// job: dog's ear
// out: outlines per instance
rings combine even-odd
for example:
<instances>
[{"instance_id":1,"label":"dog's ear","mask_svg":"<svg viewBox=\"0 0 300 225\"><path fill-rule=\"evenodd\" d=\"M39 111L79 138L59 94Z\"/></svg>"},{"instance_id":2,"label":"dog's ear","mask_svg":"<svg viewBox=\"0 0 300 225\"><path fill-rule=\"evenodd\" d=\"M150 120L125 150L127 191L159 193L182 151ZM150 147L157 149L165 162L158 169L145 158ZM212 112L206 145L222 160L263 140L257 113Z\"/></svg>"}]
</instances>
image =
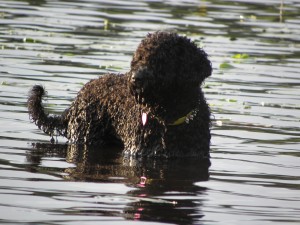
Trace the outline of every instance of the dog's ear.
<instances>
[{"instance_id":1,"label":"dog's ear","mask_svg":"<svg viewBox=\"0 0 300 225\"><path fill-rule=\"evenodd\" d=\"M175 73L175 76L179 85L182 84L195 84L200 85L205 79L211 75L212 71L212 66L207 54L203 49L198 47L197 44L190 39L184 36L174 35L168 47L170 49L165 50L167 58L170 63L169 68L173 67L173 73Z\"/></svg>"},{"instance_id":2,"label":"dog's ear","mask_svg":"<svg viewBox=\"0 0 300 225\"><path fill-rule=\"evenodd\" d=\"M176 65L176 70L178 73L176 77L178 85L181 86L180 84L184 84L191 85L191 84L198 85L202 84L204 80L212 74L212 66L210 61L206 53L203 49L199 48L192 42L191 41L190 45L186 45L183 51L182 49L180 55L179 60Z\"/></svg>"},{"instance_id":3,"label":"dog's ear","mask_svg":"<svg viewBox=\"0 0 300 225\"><path fill-rule=\"evenodd\" d=\"M208 58L208 56L204 50L199 48L198 49L199 58L199 62L198 62L200 67L198 72L199 72L200 84L208 77L212 74L212 66L211 62Z\"/></svg>"}]
</instances>

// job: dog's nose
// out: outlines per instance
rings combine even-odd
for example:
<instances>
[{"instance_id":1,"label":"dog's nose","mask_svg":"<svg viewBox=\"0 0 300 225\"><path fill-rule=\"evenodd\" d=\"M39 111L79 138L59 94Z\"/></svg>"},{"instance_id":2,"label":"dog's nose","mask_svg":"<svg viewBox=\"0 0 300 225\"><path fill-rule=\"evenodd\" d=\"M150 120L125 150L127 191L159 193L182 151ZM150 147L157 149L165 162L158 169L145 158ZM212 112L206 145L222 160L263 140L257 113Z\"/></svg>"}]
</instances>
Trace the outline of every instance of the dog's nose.
<instances>
[{"instance_id":1,"label":"dog's nose","mask_svg":"<svg viewBox=\"0 0 300 225\"><path fill-rule=\"evenodd\" d=\"M131 78L133 82L140 81L142 80L145 75L144 72L145 74L145 70L143 69L139 69L139 70L132 72L132 74Z\"/></svg>"},{"instance_id":2,"label":"dog's nose","mask_svg":"<svg viewBox=\"0 0 300 225\"><path fill-rule=\"evenodd\" d=\"M142 82L143 80L147 80L151 79L153 75L152 76L152 71L149 71L147 67L143 67L137 70L132 72L131 79L132 82Z\"/></svg>"},{"instance_id":3,"label":"dog's nose","mask_svg":"<svg viewBox=\"0 0 300 225\"><path fill-rule=\"evenodd\" d=\"M141 79L141 76L139 72L137 71L133 72L132 73L131 80L134 82L137 80Z\"/></svg>"}]
</instances>

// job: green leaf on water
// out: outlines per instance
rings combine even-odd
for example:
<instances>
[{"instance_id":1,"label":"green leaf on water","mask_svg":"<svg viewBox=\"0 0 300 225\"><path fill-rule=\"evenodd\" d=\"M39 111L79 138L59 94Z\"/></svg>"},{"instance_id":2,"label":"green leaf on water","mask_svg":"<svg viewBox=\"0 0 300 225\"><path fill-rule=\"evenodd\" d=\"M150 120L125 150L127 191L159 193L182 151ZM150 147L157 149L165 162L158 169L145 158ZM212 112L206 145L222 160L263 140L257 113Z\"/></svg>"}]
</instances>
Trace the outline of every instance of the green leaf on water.
<instances>
[{"instance_id":1,"label":"green leaf on water","mask_svg":"<svg viewBox=\"0 0 300 225\"><path fill-rule=\"evenodd\" d=\"M54 108L58 105L49 103L48 102L47 107L52 108Z\"/></svg>"},{"instance_id":2,"label":"green leaf on water","mask_svg":"<svg viewBox=\"0 0 300 225\"><path fill-rule=\"evenodd\" d=\"M107 69L107 66L105 65L99 65L99 68L102 69Z\"/></svg>"},{"instance_id":3,"label":"green leaf on water","mask_svg":"<svg viewBox=\"0 0 300 225\"><path fill-rule=\"evenodd\" d=\"M219 67L221 69L228 69L233 68L235 67L230 64L226 62L222 63L221 63Z\"/></svg>"},{"instance_id":4,"label":"green leaf on water","mask_svg":"<svg viewBox=\"0 0 300 225\"><path fill-rule=\"evenodd\" d=\"M2 80L1 85L5 86L9 84L7 81L3 81Z\"/></svg>"},{"instance_id":5,"label":"green leaf on water","mask_svg":"<svg viewBox=\"0 0 300 225\"><path fill-rule=\"evenodd\" d=\"M99 68L102 69L111 69L120 70L123 68L121 67L117 66L110 64L112 65L99 65Z\"/></svg>"},{"instance_id":6,"label":"green leaf on water","mask_svg":"<svg viewBox=\"0 0 300 225\"><path fill-rule=\"evenodd\" d=\"M74 54L72 53L65 53L62 55L67 56L74 56Z\"/></svg>"},{"instance_id":7,"label":"green leaf on water","mask_svg":"<svg viewBox=\"0 0 300 225\"><path fill-rule=\"evenodd\" d=\"M23 42L28 43L35 43L36 41L36 40L32 38L24 37L23 40Z\"/></svg>"},{"instance_id":8,"label":"green leaf on water","mask_svg":"<svg viewBox=\"0 0 300 225\"><path fill-rule=\"evenodd\" d=\"M104 30L108 30L109 26L110 23L108 19L104 19Z\"/></svg>"},{"instance_id":9,"label":"green leaf on water","mask_svg":"<svg viewBox=\"0 0 300 225\"><path fill-rule=\"evenodd\" d=\"M249 57L249 55L244 53L242 54L236 54L232 56L232 58L237 59L248 59Z\"/></svg>"},{"instance_id":10,"label":"green leaf on water","mask_svg":"<svg viewBox=\"0 0 300 225\"><path fill-rule=\"evenodd\" d=\"M223 98L221 99L220 100L220 101L231 102L237 102L237 100L236 99L232 99L226 98L227 99Z\"/></svg>"}]
</instances>

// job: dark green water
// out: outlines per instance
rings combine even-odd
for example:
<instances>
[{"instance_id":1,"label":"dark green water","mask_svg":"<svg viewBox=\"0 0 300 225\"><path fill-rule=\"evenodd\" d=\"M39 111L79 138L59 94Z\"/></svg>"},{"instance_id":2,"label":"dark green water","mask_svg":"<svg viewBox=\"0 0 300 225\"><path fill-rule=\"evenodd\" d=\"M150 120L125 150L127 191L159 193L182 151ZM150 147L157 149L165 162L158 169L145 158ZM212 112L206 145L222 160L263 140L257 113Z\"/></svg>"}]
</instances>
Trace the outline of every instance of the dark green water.
<instances>
[{"instance_id":1,"label":"dark green water","mask_svg":"<svg viewBox=\"0 0 300 225\"><path fill-rule=\"evenodd\" d=\"M22 1L0 0L0 224L123 224L132 223L145 224L149 222L157 224L296 224L300 223L300 63L300 2L295 0L282 0L252 1L218 1L214 0L160 1L40 0ZM49 143L49 137L42 134L29 120L26 108L27 92L35 84L42 84L48 89L47 109L53 113L60 113L69 105L82 85L91 79L108 72L121 73L128 70L132 55L140 40L149 32L162 29L174 30L195 40L210 56L214 69L213 75L205 83L204 90L214 116L211 156L212 165L209 169L196 160L146 161L139 162L122 158L112 149L81 149L75 146L40 144L32 146L32 143ZM142 175L147 178L145 185L139 185ZM65 139L59 137L59 143L65 143Z\"/></svg>"}]
</instances>

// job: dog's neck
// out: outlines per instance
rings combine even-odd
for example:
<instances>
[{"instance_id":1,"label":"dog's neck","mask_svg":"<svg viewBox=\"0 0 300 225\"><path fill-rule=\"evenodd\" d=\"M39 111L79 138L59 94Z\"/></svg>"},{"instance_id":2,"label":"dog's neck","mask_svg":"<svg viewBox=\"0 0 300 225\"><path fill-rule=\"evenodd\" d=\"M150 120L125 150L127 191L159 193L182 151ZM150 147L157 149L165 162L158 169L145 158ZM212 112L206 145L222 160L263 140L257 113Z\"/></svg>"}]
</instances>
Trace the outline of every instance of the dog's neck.
<instances>
[{"instance_id":1,"label":"dog's neck","mask_svg":"<svg viewBox=\"0 0 300 225\"><path fill-rule=\"evenodd\" d=\"M202 94L200 89L195 89L197 90L191 90L184 92L179 93L181 92L174 93L169 96L162 98L156 97L158 98L154 101L147 104L145 106L150 109L151 113L160 118L162 118L170 123L177 123L176 121L189 116L197 107L199 103L199 99L201 98Z\"/></svg>"}]
</instances>

